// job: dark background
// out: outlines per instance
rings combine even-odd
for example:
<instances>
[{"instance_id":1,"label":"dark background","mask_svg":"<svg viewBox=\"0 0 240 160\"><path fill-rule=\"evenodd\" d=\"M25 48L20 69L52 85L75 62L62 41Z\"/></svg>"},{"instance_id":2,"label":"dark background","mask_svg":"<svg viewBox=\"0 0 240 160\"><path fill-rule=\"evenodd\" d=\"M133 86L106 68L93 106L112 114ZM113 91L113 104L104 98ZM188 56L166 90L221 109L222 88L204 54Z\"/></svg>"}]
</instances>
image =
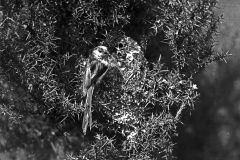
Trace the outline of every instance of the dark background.
<instances>
[{"instance_id":1,"label":"dark background","mask_svg":"<svg viewBox=\"0 0 240 160\"><path fill-rule=\"evenodd\" d=\"M219 13L225 16L220 28L220 35L215 39L219 42L216 46L216 50L220 52L228 52L233 55L226 59L228 63L222 62L213 63L204 71L195 77L195 83L197 83L201 97L192 114L184 121L184 125L178 126L179 135L176 141L176 152L175 154L178 160L240 160L240 61L239 57L240 45L240 0L219 0L220 8Z\"/></svg>"}]
</instances>

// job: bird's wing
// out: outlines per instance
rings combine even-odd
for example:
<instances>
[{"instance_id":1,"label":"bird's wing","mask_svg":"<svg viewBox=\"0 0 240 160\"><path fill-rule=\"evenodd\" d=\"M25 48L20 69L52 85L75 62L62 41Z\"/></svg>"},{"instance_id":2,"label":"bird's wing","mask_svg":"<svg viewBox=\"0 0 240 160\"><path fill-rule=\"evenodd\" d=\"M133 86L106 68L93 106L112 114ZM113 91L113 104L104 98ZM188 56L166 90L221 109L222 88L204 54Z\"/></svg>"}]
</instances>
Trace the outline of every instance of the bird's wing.
<instances>
[{"instance_id":1,"label":"bird's wing","mask_svg":"<svg viewBox=\"0 0 240 160\"><path fill-rule=\"evenodd\" d=\"M102 79L106 73L108 69L108 66L105 65L99 61L98 61L94 63L93 67L91 67L91 73L92 73L91 77L91 81L93 85L95 85L100 82L101 78Z\"/></svg>"}]
</instances>

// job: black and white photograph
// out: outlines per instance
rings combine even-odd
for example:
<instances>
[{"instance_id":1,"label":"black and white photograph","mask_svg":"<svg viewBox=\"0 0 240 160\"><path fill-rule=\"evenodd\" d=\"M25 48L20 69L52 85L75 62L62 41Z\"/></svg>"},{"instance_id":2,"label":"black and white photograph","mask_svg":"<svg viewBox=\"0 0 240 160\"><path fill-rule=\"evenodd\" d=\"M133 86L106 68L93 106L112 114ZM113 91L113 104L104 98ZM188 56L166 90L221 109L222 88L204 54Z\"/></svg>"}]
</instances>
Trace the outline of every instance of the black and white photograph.
<instances>
[{"instance_id":1,"label":"black and white photograph","mask_svg":"<svg viewBox=\"0 0 240 160\"><path fill-rule=\"evenodd\" d=\"M240 0L0 0L0 160L240 160Z\"/></svg>"}]
</instances>

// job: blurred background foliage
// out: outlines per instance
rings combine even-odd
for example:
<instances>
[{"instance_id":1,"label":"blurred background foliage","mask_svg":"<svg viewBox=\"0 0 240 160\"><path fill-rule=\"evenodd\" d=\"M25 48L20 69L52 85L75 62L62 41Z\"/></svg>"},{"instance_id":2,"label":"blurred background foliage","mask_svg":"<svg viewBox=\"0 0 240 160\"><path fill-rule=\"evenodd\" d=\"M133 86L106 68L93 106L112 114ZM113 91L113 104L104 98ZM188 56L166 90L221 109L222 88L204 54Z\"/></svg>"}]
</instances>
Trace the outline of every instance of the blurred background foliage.
<instances>
[{"instance_id":1,"label":"blurred background foliage","mask_svg":"<svg viewBox=\"0 0 240 160\"><path fill-rule=\"evenodd\" d=\"M185 121L185 125L178 127L179 135L176 141L180 142L176 146L176 154L179 160L190 160L194 159L199 160L227 160L225 159L238 160L240 157L239 151L240 147L240 132L239 118L240 114L239 105L239 68L238 70L239 62L239 35L240 21L239 17L240 13L240 2L237 0L224 1L226 0L219 0L220 7L219 14L224 14L224 18L220 27L220 35L215 38L219 43L215 46L215 50L229 52L233 55L227 58L226 57L227 63L218 62L214 63L207 67L205 71L195 78L195 81L198 85L200 94L201 94L199 101L191 115L188 120Z\"/></svg>"},{"instance_id":2,"label":"blurred background foliage","mask_svg":"<svg viewBox=\"0 0 240 160\"><path fill-rule=\"evenodd\" d=\"M5 0L1 2L1 41L0 63L1 67L1 124L1 158L8 159L115 159L152 159L157 158L172 159L172 151L179 146L189 146L181 143L176 147L172 139L177 136L177 125L188 116L193 108L198 96L197 87L193 82L192 76L201 71L210 63L226 56L220 49L217 53L213 49L219 23L221 18L215 15L216 0L192 1L147 1L143 0L105 1L98 0L70 1L66 0L56 1L52 0L44 1L38 0L34 1L22 0L11 1ZM82 103L81 84L84 67L84 62L92 48L99 45L104 45L108 47L113 56L113 60L118 62L119 66L111 69L102 82L96 89L93 100L94 112L94 129L84 137L81 132L81 120L83 108ZM181 154L185 147L179 147L180 151L175 153L180 158L190 154Z\"/></svg>"}]
</instances>

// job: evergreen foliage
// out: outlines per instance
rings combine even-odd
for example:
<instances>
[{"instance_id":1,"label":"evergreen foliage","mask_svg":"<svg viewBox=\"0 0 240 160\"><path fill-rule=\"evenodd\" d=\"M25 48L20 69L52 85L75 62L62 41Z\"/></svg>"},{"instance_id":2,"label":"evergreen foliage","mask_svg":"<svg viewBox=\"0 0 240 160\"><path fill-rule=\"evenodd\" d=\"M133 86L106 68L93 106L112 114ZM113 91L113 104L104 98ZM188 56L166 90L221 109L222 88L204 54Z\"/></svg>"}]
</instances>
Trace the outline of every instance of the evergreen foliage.
<instances>
[{"instance_id":1,"label":"evergreen foliage","mask_svg":"<svg viewBox=\"0 0 240 160\"><path fill-rule=\"evenodd\" d=\"M212 49L215 44L214 36L218 33L218 28L221 18L216 15L217 0L78 0L4 0L1 4L2 15L0 25L0 60L1 74L14 86L13 91L2 89L2 100L1 111L14 117L30 115L43 115L49 118L56 126L65 126L60 129L62 130L72 123L79 127L81 123L84 109L81 88L86 59L93 48L100 45L108 46L114 64L102 81L95 89L93 100L93 118L94 126L92 130L87 133L92 142L74 158L69 155L69 159L145 159L173 159L172 153L174 146L173 137L177 135L176 128L185 114L191 112L198 97L197 87L192 81L192 77L205 68L209 63L224 58L227 54L217 53ZM25 96L20 98L16 94L18 90ZM14 92L15 97L9 98L9 92Z\"/></svg>"}]
</instances>

